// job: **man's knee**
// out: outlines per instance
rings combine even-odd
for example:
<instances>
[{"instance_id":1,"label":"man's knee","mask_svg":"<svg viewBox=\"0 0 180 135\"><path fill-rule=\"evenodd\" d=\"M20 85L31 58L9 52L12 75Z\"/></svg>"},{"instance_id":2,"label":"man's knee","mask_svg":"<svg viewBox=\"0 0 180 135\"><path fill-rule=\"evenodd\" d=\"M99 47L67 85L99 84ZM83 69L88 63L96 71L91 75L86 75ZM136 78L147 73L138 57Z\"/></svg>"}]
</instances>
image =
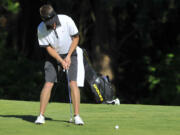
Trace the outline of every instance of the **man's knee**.
<instances>
[{"instance_id":1,"label":"man's knee","mask_svg":"<svg viewBox=\"0 0 180 135\"><path fill-rule=\"evenodd\" d=\"M43 85L47 88L51 88L50 89L54 86L54 83L52 82L45 82L45 85Z\"/></svg>"},{"instance_id":2,"label":"man's knee","mask_svg":"<svg viewBox=\"0 0 180 135\"><path fill-rule=\"evenodd\" d=\"M73 87L77 87L77 82L75 81L70 81L70 87L75 88Z\"/></svg>"}]
</instances>

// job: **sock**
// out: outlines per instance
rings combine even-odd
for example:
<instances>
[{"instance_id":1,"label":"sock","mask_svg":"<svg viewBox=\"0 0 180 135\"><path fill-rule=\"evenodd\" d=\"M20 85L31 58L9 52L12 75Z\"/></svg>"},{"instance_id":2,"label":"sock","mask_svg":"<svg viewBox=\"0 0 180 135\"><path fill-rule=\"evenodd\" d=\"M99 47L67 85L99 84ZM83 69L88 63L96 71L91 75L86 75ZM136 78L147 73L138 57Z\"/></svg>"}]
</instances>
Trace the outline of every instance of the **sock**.
<instances>
[{"instance_id":1,"label":"sock","mask_svg":"<svg viewBox=\"0 0 180 135\"><path fill-rule=\"evenodd\" d=\"M74 117L79 116L79 114L75 115L74 116Z\"/></svg>"},{"instance_id":2,"label":"sock","mask_svg":"<svg viewBox=\"0 0 180 135\"><path fill-rule=\"evenodd\" d=\"M40 117L44 117L44 115L40 114Z\"/></svg>"}]
</instances>

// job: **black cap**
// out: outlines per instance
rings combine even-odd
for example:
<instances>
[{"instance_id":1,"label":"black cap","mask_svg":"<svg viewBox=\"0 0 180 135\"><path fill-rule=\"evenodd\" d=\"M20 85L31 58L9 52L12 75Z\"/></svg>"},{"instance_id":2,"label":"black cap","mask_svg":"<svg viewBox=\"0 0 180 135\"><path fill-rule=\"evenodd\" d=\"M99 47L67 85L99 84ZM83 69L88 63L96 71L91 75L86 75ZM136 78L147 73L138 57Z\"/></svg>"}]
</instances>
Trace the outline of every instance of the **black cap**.
<instances>
[{"instance_id":1,"label":"black cap","mask_svg":"<svg viewBox=\"0 0 180 135\"><path fill-rule=\"evenodd\" d=\"M48 15L44 16L41 16L42 19L46 25L52 25L55 21L56 23L57 18L58 19L57 15L55 11L50 12Z\"/></svg>"},{"instance_id":2,"label":"black cap","mask_svg":"<svg viewBox=\"0 0 180 135\"><path fill-rule=\"evenodd\" d=\"M51 5L45 5L40 8L40 12L41 18L45 24L46 24L47 28L51 28L51 27L55 22L57 27L59 24L60 26L60 22L58 17L56 13Z\"/></svg>"}]
</instances>

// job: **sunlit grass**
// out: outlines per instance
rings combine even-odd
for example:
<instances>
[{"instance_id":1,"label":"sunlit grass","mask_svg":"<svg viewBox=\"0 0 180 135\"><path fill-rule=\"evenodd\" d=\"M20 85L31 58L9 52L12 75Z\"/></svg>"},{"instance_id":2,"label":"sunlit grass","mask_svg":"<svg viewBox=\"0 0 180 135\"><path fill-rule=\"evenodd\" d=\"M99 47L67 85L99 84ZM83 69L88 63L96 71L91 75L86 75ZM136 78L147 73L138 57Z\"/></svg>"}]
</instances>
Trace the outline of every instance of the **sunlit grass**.
<instances>
[{"instance_id":1,"label":"sunlit grass","mask_svg":"<svg viewBox=\"0 0 180 135\"><path fill-rule=\"evenodd\" d=\"M34 122L39 111L39 102L12 101L8 100L0 100L0 135L61 135L123 135L180 135L180 107L176 106L162 106L130 105L122 104L118 106L111 105L97 104L81 104L81 115L85 123L85 126L77 126L71 123L67 123L70 117L69 104L63 103L49 103L46 113L46 124L42 125L35 125ZM115 129L115 125L119 125L119 129Z\"/></svg>"}]
</instances>

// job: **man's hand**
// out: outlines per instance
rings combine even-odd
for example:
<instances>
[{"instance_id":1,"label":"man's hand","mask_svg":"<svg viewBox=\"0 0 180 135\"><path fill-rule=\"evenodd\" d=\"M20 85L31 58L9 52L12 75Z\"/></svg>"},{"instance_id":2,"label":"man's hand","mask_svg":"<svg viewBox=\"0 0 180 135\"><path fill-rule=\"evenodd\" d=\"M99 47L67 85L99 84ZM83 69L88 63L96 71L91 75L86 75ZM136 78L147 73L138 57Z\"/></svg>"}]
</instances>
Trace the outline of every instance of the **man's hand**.
<instances>
[{"instance_id":1,"label":"man's hand","mask_svg":"<svg viewBox=\"0 0 180 135\"><path fill-rule=\"evenodd\" d=\"M71 64L71 58L68 54L64 60L65 61L67 65L67 68L68 70Z\"/></svg>"},{"instance_id":2,"label":"man's hand","mask_svg":"<svg viewBox=\"0 0 180 135\"><path fill-rule=\"evenodd\" d=\"M50 46L47 46L46 49L49 54L59 62L60 62L63 68L63 69L67 70L68 69L68 65L66 61L61 58L59 54L55 51L55 49Z\"/></svg>"},{"instance_id":3,"label":"man's hand","mask_svg":"<svg viewBox=\"0 0 180 135\"><path fill-rule=\"evenodd\" d=\"M63 68L63 69L68 70L69 68L67 63L64 59L63 61L62 59L61 64Z\"/></svg>"}]
</instances>

